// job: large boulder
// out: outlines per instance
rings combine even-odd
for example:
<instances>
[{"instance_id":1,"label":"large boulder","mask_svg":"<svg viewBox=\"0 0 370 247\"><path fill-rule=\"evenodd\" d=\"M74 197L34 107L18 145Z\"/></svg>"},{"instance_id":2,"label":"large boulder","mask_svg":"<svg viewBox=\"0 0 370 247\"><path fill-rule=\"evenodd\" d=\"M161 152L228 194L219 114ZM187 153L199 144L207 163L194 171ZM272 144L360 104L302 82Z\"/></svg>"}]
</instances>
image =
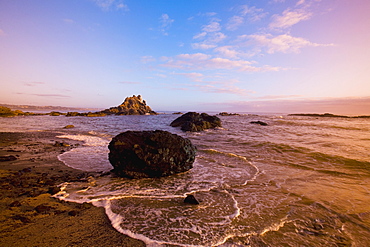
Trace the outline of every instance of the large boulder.
<instances>
[{"instance_id":1,"label":"large boulder","mask_svg":"<svg viewBox=\"0 0 370 247\"><path fill-rule=\"evenodd\" d=\"M175 127L181 127L181 130L194 132L201 131L207 129L219 127L221 127L221 120L216 116L212 116L205 113L188 112L174 120L170 125L170 126Z\"/></svg>"},{"instance_id":2,"label":"large boulder","mask_svg":"<svg viewBox=\"0 0 370 247\"><path fill-rule=\"evenodd\" d=\"M114 137L108 147L110 151L109 156L109 161L114 167L113 172L122 177L136 178L155 177L161 177L183 172L187 171L192 168L196 153L196 147L187 139L166 131L157 130L155 131L126 131Z\"/></svg>"}]
</instances>

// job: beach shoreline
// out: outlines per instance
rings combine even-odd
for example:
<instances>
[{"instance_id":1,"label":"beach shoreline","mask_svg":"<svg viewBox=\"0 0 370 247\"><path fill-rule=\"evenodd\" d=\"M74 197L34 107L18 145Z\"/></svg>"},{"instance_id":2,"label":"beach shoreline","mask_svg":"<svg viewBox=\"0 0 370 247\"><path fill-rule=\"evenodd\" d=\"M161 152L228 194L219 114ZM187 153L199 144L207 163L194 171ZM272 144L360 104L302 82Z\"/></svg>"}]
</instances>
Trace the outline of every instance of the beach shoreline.
<instances>
[{"instance_id":1,"label":"beach shoreline","mask_svg":"<svg viewBox=\"0 0 370 247\"><path fill-rule=\"evenodd\" d=\"M120 233L113 228L103 208L98 208L86 203L82 204L61 201L51 196L59 191L58 185L64 182L71 182L86 181L90 176L94 177L101 174L84 172L68 167L58 159L58 155L82 144L83 142L57 138L62 133L43 131L34 132L0 132L0 154L1 158L0 166L0 246L134 246L145 246L144 242L129 237Z\"/></svg>"}]
</instances>

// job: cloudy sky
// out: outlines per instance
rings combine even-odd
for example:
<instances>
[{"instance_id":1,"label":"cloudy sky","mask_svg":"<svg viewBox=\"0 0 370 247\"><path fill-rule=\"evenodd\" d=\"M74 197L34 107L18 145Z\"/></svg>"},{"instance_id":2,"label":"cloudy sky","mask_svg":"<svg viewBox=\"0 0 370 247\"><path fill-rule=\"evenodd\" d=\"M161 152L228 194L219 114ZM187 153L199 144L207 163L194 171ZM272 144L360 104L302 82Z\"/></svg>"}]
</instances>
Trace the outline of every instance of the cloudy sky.
<instances>
[{"instance_id":1,"label":"cloudy sky","mask_svg":"<svg viewBox=\"0 0 370 247\"><path fill-rule=\"evenodd\" d=\"M105 108L118 105L128 96L140 94L154 110L195 111L263 112L329 112L341 114L370 114L370 0L362 0L175 0L6 0L0 2L0 103Z\"/></svg>"}]
</instances>

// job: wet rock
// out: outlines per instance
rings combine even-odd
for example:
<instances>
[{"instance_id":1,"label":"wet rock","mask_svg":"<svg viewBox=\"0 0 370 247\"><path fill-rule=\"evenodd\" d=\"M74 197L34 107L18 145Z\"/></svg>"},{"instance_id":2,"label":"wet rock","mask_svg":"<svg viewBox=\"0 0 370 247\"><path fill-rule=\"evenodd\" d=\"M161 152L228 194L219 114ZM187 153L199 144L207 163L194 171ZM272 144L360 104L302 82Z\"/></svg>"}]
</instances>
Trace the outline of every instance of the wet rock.
<instances>
[{"instance_id":1,"label":"wet rock","mask_svg":"<svg viewBox=\"0 0 370 247\"><path fill-rule=\"evenodd\" d=\"M199 201L193 196L195 195L189 195L184 199L184 203L189 204L195 205L199 205Z\"/></svg>"},{"instance_id":2,"label":"wet rock","mask_svg":"<svg viewBox=\"0 0 370 247\"><path fill-rule=\"evenodd\" d=\"M36 206L35 209L37 213L46 213L50 212L53 208L53 207L43 204L39 204L41 205Z\"/></svg>"},{"instance_id":3,"label":"wet rock","mask_svg":"<svg viewBox=\"0 0 370 247\"><path fill-rule=\"evenodd\" d=\"M64 142L54 141L56 142L52 145L55 147L68 147L71 145L69 144Z\"/></svg>"},{"instance_id":4,"label":"wet rock","mask_svg":"<svg viewBox=\"0 0 370 247\"><path fill-rule=\"evenodd\" d=\"M233 113L222 112L218 114L221 116L240 116L240 114L234 113Z\"/></svg>"},{"instance_id":5,"label":"wet rock","mask_svg":"<svg viewBox=\"0 0 370 247\"><path fill-rule=\"evenodd\" d=\"M109 161L114 167L113 172L119 176L132 178L155 177L161 177L183 172L187 171L193 167L193 163L195 159L196 149L188 139L179 136L166 131L157 130L155 131L128 131L120 134L113 138L108 147L110 151L109 156Z\"/></svg>"},{"instance_id":6,"label":"wet rock","mask_svg":"<svg viewBox=\"0 0 370 247\"><path fill-rule=\"evenodd\" d=\"M60 190L60 188L55 186L51 187L50 186L47 192L48 193L52 195L57 194Z\"/></svg>"},{"instance_id":7,"label":"wet rock","mask_svg":"<svg viewBox=\"0 0 370 247\"><path fill-rule=\"evenodd\" d=\"M67 125L63 128L66 129L68 129L76 127L73 125Z\"/></svg>"},{"instance_id":8,"label":"wet rock","mask_svg":"<svg viewBox=\"0 0 370 247\"><path fill-rule=\"evenodd\" d=\"M76 216L80 213L78 211L74 210L70 211L68 213L69 216Z\"/></svg>"},{"instance_id":9,"label":"wet rock","mask_svg":"<svg viewBox=\"0 0 370 247\"><path fill-rule=\"evenodd\" d=\"M184 131L189 131L194 132L201 131L212 128L221 127L221 120L216 116L212 116L205 113L203 113L189 112L179 117L172 122L171 122L170 126L175 127L179 127Z\"/></svg>"},{"instance_id":10,"label":"wet rock","mask_svg":"<svg viewBox=\"0 0 370 247\"><path fill-rule=\"evenodd\" d=\"M11 217L15 220L19 220L23 223L31 223L32 221L27 217L21 215L18 215Z\"/></svg>"},{"instance_id":11,"label":"wet rock","mask_svg":"<svg viewBox=\"0 0 370 247\"><path fill-rule=\"evenodd\" d=\"M268 124L264 122L260 121L252 121L249 123L253 124L257 124L263 126L268 126Z\"/></svg>"},{"instance_id":12,"label":"wet rock","mask_svg":"<svg viewBox=\"0 0 370 247\"><path fill-rule=\"evenodd\" d=\"M5 156L0 156L0 162L11 161L17 160L17 157L13 155L3 155Z\"/></svg>"},{"instance_id":13,"label":"wet rock","mask_svg":"<svg viewBox=\"0 0 370 247\"><path fill-rule=\"evenodd\" d=\"M16 201L12 202L10 205L9 203L9 207L20 207L21 205L22 204L18 201Z\"/></svg>"}]
</instances>

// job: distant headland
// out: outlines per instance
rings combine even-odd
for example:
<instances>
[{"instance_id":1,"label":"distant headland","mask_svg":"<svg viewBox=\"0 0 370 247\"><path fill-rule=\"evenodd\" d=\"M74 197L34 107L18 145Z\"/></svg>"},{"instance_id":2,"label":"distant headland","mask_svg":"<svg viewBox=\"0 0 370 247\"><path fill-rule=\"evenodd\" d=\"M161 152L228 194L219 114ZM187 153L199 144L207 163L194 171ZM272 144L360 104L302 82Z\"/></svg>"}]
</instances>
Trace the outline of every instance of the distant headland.
<instances>
[{"instance_id":1,"label":"distant headland","mask_svg":"<svg viewBox=\"0 0 370 247\"><path fill-rule=\"evenodd\" d=\"M0 106L0 116L4 117L21 116L32 116L43 115L58 116L63 115L68 116L77 116L98 117L110 115L157 115L157 113L151 109L147 104L146 106L146 101L142 99L141 95L134 95L131 97L127 97L122 104L105 110L92 112L93 111L83 112L73 111L69 111L65 113L57 111L52 111L48 113L43 113L25 112L21 110L12 110L10 105L4 105ZM43 107L33 106L15 106L16 108L27 109L32 109L38 111L44 111L48 109L69 110L72 108L62 107L57 107L47 106ZM85 108L73 108L76 110L88 110Z\"/></svg>"},{"instance_id":2,"label":"distant headland","mask_svg":"<svg viewBox=\"0 0 370 247\"><path fill-rule=\"evenodd\" d=\"M316 117L323 117L340 118L370 118L370 115L354 116L337 115L329 113L319 114L315 113L311 114L298 113L300 114L290 114L287 116L299 116Z\"/></svg>"}]
</instances>

